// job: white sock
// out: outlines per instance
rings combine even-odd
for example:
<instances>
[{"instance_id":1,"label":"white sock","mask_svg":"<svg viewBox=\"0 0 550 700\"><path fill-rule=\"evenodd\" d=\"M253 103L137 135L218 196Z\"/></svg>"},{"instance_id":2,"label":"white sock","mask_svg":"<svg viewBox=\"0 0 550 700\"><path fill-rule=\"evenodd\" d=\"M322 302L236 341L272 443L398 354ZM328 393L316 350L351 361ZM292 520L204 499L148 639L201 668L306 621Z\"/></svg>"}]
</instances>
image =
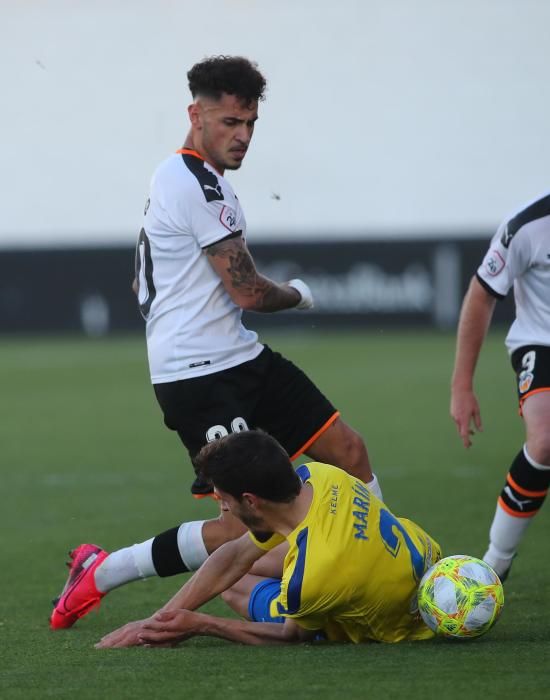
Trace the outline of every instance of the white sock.
<instances>
[{"instance_id":1,"label":"white sock","mask_svg":"<svg viewBox=\"0 0 550 700\"><path fill-rule=\"evenodd\" d=\"M373 477L371 481L366 484L367 488L378 498L383 501L383 497L380 485L377 478L373 472Z\"/></svg>"},{"instance_id":2,"label":"white sock","mask_svg":"<svg viewBox=\"0 0 550 700\"><path fill-rule=\"evenodd\" d=\"M509 567L519 545L524 535L526 530L533 518L521 518L512 516L503 510L498 503L495 514L490 530L490 542L487 552L483 555L483 560L487 563L495 570L498 575L504 574Z\"/></svg>"},{"instance_id":3,"label":"white sock","mask_svg":"<svg viewBox=\"0 0 550 700\"><path fill-rule=\"evenodd\" d=\"M488 549L483 558L499 575L503 574L509 567L513 558L526 531L536 513L529 517L518 517L508 514L498 503L490 530L490 541ZM523 451L525 457L531 466L540 470L550 470L550 466L540 464L531 458L524 444Z\"/></svg>"},{"instance_id":4,"label":"white sock","mask_svg":"<svg viewBox=\"0 0 550 700\"><path fill-rule=\"evenodd\" d=\"M157 575L152 558L152 544L154 537L144 542L127 547L112 553L100 564L94 573L94 580L98 590L105 593L126 583L137 580Z\"/></svg>"},{"instance_id":5,"label":"white sock","mask_svg":"<svg viewBox=\"0 0 550 700\"><path fill-rule=\"evenodd\" d=\"M182 559L189 571L196 571L208 557L208 553L204 544L202 533L202 528L205 521L194 521L184 523L180 526L177 535L178 548Z\"/></svg>"}]
</instances>

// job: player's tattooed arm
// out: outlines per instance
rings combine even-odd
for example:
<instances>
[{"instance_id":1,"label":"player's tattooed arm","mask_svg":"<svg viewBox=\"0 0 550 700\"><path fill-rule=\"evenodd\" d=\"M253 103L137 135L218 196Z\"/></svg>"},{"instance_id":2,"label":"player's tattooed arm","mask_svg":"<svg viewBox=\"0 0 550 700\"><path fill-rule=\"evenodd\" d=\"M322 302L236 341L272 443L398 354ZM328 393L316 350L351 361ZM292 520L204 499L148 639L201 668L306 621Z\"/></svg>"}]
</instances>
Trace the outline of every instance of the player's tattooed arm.
<instances>
[{"instance_id":1,"label":"player's tattooed arm","mask_svg":"<svg viewBox=\"0 0 550 700\"><path fill-rule=\"evenodd\" d=\"M272 312L295 307L301 302L300 292L286 284L279 284L260 274L257 270L253 259L242 237L235 237L220 241L206 248L205 252L211 265L220 277L228 293L236 304L244 309L260 312Z\"/></svg>"}]
</instances>

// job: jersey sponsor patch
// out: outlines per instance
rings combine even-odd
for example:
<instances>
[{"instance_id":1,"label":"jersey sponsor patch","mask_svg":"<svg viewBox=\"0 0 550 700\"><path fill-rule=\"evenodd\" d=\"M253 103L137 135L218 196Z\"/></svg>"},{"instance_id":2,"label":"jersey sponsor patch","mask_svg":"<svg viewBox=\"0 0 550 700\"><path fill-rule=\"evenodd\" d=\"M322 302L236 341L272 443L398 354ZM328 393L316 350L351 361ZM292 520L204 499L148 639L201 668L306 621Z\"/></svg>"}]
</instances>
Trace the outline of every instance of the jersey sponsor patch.
<instances>
[{"instance_id":1,"label":"jersey sponsor patch","mask_svg":"<svg viewBox=\"0 0 550 700\"><path fill-rule=\"evenodd\" d=\"M484 266L487 273L491 276L496 276L504 269L505 263L501 255L497 251L493 250L487 255Z\"/></svg>"}]
</instances>

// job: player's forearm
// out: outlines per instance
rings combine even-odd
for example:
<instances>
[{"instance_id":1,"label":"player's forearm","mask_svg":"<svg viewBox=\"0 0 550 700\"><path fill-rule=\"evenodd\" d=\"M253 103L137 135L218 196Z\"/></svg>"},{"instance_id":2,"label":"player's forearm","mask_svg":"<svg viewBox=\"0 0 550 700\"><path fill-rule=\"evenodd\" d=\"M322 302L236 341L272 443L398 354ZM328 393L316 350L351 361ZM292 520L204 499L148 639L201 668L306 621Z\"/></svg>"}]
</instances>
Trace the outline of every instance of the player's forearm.
<instances>
[{"instance_id":1,"label":"player's forearm","mask_svg":"<svg viewBox=\"0 0 550 700\"><path fill-rule=\"evenodd\" d=\"M301 293L289 284L280 284L262 275L257 271L254 261L243 240L239 238L230 238L209 246L205 251L210 263L222 280L225 288L234 302L243 309L267 313L296 307L303 301Z\"/></svg>"},{"instance_id":2,"label":"player's forearm","mask_svg":"<svg viewBox=\"0 0 550 700\"><path fill-rule=\"evenodd\" d=\"M296 307L301 301L301 296L297 290L285 284L279 284L261 275L257 275L255 282L245 294L249 297L245 309L263 313L270 313L292 308Z\"/></svg>"},{"instance_id":3,"label":"player's forearm","mask_svg":"<svg viewBox=\"0 0 550 700\"><path fill-rule=\"evenodd\" d=\"M250 645L266 645L296 643L302 640L295 630L282 623L261 623L217 617L200 613L195 613L196 619L195 634L199 636L211 636Z\"/></svg>"},{"instance_id":4,"label":"player's forearm","mask_svg":"<svg viewBox=\"0 0 550 700\"><path fill-rule=\"evenodd\" d=\"M487 293L475 277L471 283L463 303L458 326L455 361L451 384L453 390L460 389L471 389L475 370L481 349L491 321L496 300Z\"/></svg>"},{"instance_id":5,"label":"player's forearm","mask_svg":"<svg viewBox=\"0 0 550 700\"><path fill-rule=\"evenodd\" d=\"M271 312L281 310L285 308L308 309L313 308L314 304L312 292L308 285L301 279L296 278L282 284L278 284L264 277L260 276L265 289L263 293L255 301L253 306L248 306L252 310L263 312Z\"/></svg>"},{"instance_id":6,"label":"player's forearm","mask_svg":"<svg viewBox=\"0 0 550 700\"><path fill-rule=\"evenodd\" d=\"M194 610L229 588L247 573L255 560L239 556L237 540L225 544L216 550L174 596L160 609L169 610L181 609Z\"/></svg>"}]
</instances>

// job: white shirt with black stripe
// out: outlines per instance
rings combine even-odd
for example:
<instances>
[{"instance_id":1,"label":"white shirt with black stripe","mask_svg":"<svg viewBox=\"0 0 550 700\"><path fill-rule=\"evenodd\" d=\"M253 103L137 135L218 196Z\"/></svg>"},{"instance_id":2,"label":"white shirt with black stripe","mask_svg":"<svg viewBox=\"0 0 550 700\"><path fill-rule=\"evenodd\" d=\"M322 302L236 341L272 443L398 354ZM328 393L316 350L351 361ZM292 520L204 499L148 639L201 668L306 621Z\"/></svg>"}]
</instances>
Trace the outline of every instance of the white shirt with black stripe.
<instances>
[{"instance_id":1,"label":"white shirt with black stripe","mask_svg":"<svg viewBox=\"0 0 550 700\"><path fill-rule=\"evenodd\" d=\"M513 284L516 310L516 317L510 328L506 338L506 343L509 353L524 345L539 345L550 346L550 193L523 206L501 224L493 238L490 247L477 271L477 277L481 284L492 294L498 298L505 298Z\"/></svg>"},{"instance_id":2,"label":"white shirt with black stripe","mask_svg":"<svg viewBox=\"0 0 550 700\"><path fill-rule=\"evenodd\" d=\"M170 156L162 162L153 175L136 252L136 274L139 286L138 299L141 311L146 321L146 332L150 375L153 383L164 383L221 371L255 358L263 348L256 333L245 328L241 323L242 309L232 301L221 280L208 261L204 249L225 238L239 234L246 235L246 221L240 204L229 182L198 156L185 151Z\"/></svg>"}]
</instances>

